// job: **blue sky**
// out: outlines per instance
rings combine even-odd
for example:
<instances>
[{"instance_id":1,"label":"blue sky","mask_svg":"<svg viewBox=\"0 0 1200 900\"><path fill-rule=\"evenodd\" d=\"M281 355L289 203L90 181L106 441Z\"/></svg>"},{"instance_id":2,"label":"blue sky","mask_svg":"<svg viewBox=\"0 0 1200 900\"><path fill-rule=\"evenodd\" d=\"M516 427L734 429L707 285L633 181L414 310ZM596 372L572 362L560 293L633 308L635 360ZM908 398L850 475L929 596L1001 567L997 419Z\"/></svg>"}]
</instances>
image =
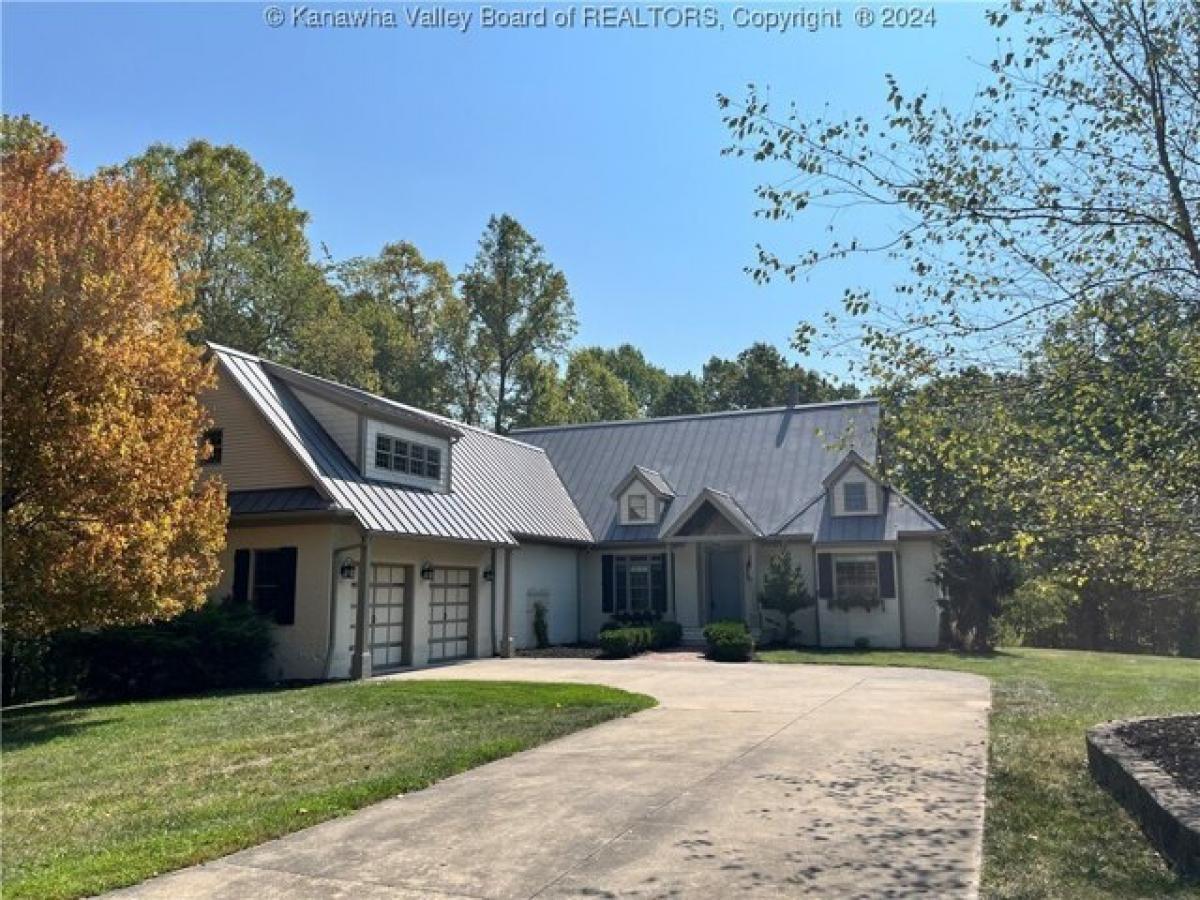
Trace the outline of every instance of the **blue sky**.
<instances>
[{"instance_id":1,"label":"blue sky","mask_svg":"<svg viewBox=\"0 0 1200 900\"><path fill-rule=\"evenodd\" d=\"M266 27L261 4L3 3L3 109L43 120L67 142L69 164L81 172L126 159L156 140L179 144L195 136L240 146L295 187L298 204L312 215L308 236L337 259L375 252L386 242L406 239L457 271L470 259L489 214L511 212L537 237L570 281L580 321L577 344L633 343L670 370L697 369L712 354L731 355L758 339L785 346L797 322L836 306L844 288L866 286L886 294L895 278L883 260L821 270L805 281L757 287L743 271L760 240L775 249L807 248L829 222L821 216L787 226L754 219L754 185L779 173L719 154L728 141L714 97L719 91L739 96L749 81L769 87L773 102L797 100L802 110L871 114L881 111L890 71L909 89L928 88L932 99L964 104L982 78L996 40L978 3L940 3L934 28L906 31L858 28L850 18L856 5L844 5L844 28L781 34L725 26L724 30L422 30L406 27L349 31ZM840 374L842 363L810 358L807 364ZM380 1L374 8L403 11L402 4Z\"/></svg>"}]
</instances>

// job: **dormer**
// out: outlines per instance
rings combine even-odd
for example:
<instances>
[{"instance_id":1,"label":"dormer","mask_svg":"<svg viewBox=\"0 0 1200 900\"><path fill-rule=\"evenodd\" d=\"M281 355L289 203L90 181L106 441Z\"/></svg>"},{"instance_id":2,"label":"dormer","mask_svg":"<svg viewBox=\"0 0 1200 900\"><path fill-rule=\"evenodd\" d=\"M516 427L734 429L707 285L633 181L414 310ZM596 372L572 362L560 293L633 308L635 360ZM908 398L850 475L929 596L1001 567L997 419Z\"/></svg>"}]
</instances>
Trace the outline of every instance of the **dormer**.
<instances>
[{"instance_id":1,"label":"dormer","mask_svg":"<svg viewBox=\"0 0 1200 900\"><path fill-rule=\"evenodd\" d=\"M364 477L401 486L446 493L451 491L451 459L453 445L463 432L447 421L429 413L271 363L263 363L271 375L286 383L292 394Z\"/></svg>"},{"instance_id":2,"label":"dormer","mask_svg":"<svg viewBox=\"0 0 1200 900\"><path fill-rule=\"evenodd\" d=\"M851 450L823 481L829 501L828 506L830 514L835 517L878 516L883 508L883 487L872 469L858 453Z\"/></svg>"},{"instance_id":3,"label":"dormer","mask_svg":"<svg viewBox=\"0 0 1200 900\"><path fill-rule=\"evenodd\" d=\"M675 495L673 489L660 473L636 464L610 494L618 504L620 524L624 526L658 525L668 505Z\"/></svg>"}]
</instances>

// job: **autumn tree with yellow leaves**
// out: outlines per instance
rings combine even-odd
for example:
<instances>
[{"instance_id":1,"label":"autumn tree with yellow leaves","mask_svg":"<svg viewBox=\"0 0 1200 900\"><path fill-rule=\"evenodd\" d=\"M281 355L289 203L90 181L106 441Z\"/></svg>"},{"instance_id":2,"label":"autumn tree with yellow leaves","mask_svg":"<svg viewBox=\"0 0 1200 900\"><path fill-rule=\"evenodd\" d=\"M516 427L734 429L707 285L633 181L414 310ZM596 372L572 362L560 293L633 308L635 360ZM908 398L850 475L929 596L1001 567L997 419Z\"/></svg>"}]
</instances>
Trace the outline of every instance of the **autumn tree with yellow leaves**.
<instances>
[{"instance_id":1,"label":"autumn tree with yellow leaves","mask_svg":"<svg viewBox=\"0 0 1200 900\"><path fill-rule=\"evenodd\" d=\"M63 164L63 144L45 134L37 140L4 141L0 224L3 301L3 625L10 634L34 636L61 629L147 621L172 616L200 604L219 575L217 556L223 544L226 509L221 484L200 478L200 440L206 420L197 395L212 377L199 349L186 341L188 293L173 262L186 246L184 211L163 206L149 182L114 174L78 179Z\"/></svg>"}]
</instances>

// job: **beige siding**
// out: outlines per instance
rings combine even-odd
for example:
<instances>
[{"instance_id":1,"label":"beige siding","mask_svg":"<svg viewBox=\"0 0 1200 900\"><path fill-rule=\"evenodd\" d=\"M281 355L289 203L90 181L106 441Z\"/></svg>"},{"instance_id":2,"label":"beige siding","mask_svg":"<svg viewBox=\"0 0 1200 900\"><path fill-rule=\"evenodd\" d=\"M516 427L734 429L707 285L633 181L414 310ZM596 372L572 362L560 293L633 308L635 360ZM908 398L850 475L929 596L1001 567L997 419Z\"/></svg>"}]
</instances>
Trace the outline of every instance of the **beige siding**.
<instances>
[{"instance_id":1,"label":"beige siding","mask_svg":"<svg viewBox=\"0 0 1200 900\"><path fill-rule=\"evenodd\" d=\"M360 418L357 412L329 401L309 392L293 389L297 397L309 411L351 462L357 467L359 458L359 426Z\"/></svg>"},{"instance_id":2,"label":"beige siding","mask_svg":"<svg viewBox=\"0 0 1200 900\"><path fill-rule=\"evenodd\" d=\"M204 393L201 399L213 421L214 427L223 429L222 463L205 466L206 474L220 475L230 491L305 486L312 484L310 476L253 405L227 377L219 373L218 385Z\"/></svg>"}]
</instances>

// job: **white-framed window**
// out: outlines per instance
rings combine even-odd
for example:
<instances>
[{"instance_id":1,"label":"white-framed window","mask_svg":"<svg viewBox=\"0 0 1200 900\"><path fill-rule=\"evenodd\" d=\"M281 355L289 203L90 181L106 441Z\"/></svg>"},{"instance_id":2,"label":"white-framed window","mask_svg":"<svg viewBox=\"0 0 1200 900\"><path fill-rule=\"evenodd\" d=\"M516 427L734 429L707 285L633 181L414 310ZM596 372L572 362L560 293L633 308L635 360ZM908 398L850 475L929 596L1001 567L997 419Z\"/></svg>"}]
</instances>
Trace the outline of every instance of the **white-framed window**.
<instances>
[{"instance_id":1,"label":"white-framed window","mask_svg":"<svg viewBox=\"0 0 1200 900\"><path fill-rule=\"evenodd\" d=\"M374 462L376 468L436 480L441 478L441 449L381 433L377 433L375 441Z\"/></svg>"},{"instance_id":2,"label":"white-framed window","mask_svg":"<svg viewBox=\"0 0 1200 900\"><path fill-rule=\"evenodd\" d=\"M646 494L628 494L626 500L627 518L629 522L646 522L649 518L649 511L648 498Z\"/></svg>"},{"instance_id":3,"label":"white-framed window","mask_svg":"<svg viewBox=\"0 0 1200 900\"><path fill-rule=\"evenodd\" d=\"M850 513L863 513L869 511L869 504L866 483L861 481L848 481L843 483L842 487L844 511Z\"/></svg>"},{"instance_id":4,"label":"white-framed window","mask_svg":"<svg viewBox=\"0 0 1200 900\"><path fill-rule=\"evenodd\" d=\"M613 555L605 554L602 559L603 577L602 611L606 613L665 613L667 608L666 569L667 559L665 554L630 555Z\"/></svg>"},{"instance_id":5,"label":"white-framed window","mask_svg":"<svg viewBox=\"0 0 1200 900\"><path fill-rule=\"evenodd\" d=\"M836 556L834 560L834 587L837 597L840 601L871 608L879 602L880 592L877 556Z\"/></svg>"}]
</instances>

